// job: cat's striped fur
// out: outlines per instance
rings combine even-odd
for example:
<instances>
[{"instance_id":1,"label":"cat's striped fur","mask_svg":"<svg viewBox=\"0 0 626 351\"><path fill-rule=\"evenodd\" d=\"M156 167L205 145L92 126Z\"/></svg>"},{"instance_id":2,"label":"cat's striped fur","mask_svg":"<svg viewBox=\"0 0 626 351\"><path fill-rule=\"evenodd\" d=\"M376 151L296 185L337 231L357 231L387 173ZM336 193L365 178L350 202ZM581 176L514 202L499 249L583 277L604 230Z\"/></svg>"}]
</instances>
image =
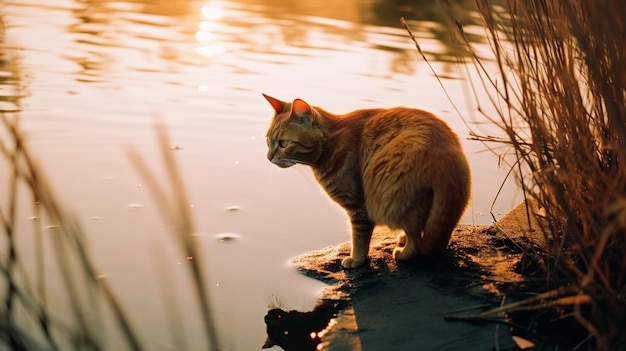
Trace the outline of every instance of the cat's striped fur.
<instances>
[{"instance_id":1,"label":"cat's striped fur","mask_svg":"<svg viewBox=\"0 0 626 351\"><path fill-rule=\"evenodd\" d=\"M268 160L284 169L298 163L310 166L316 178L332 199L347 211L352 225L352 254L341 262L344 268L356 268L366 261L373 229L376 224L384 224L394 229L403 229L406 235L401 236L399 246L393 253L397 260L406 260L419 256L432 256L444 253L453 230L465 209L470 195L470 170L458 138L445 122L425 111L401 107L386 109L367 109L354 111L343 115L336 115L310 105L300 99L287 103L264 94L276 113L267 132Z\"/></svg>"}]
</instances>

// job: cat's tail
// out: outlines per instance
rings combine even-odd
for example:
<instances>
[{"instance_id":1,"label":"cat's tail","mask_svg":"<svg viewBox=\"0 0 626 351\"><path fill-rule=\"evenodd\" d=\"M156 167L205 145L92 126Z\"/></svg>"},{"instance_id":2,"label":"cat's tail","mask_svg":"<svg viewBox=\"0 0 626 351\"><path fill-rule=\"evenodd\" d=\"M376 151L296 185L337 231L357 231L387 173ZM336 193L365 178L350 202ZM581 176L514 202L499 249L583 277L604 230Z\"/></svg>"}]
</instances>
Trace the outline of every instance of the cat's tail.
<instances>
[{"instance_id":1,"label":"cat's tail","mask_svg":"<svg viewBox=\"0 0 626 351\"><path fill-rule=\"evenodd\" d=\"M417 249L420 256L434 256L443 254L450 240L451 234L464 212L470 197L470 181L469 168L465 169L462 167L459 171L458 177L451 178L452 181L434 188L433 193L432 206L425 224L422 236Z\"/></svg>"}]
</instances>

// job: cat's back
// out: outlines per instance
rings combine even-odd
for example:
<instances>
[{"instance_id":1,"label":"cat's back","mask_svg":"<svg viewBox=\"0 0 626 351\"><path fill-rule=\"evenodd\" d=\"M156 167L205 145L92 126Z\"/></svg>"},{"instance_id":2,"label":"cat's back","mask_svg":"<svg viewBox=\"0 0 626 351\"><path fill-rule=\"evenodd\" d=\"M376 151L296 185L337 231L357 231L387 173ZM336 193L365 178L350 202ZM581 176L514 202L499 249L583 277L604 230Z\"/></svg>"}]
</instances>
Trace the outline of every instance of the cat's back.
<instances>
[{"instance_id":1,"label":"cat's back","mask_svg":"<svg viewBox=\"0 0 626 351\"><path fill-rule=\"evenodd\" d=\"M395 108L366 110L368 114L363 123L361 146L368 155L376 149L393 142L395 139L404 139L417 146L442 148L447 149L453 149L456 153L461 147L458 137L445 122L431 113L423 110L404 107L393 107Z\"/></svg>"}]
</instances>

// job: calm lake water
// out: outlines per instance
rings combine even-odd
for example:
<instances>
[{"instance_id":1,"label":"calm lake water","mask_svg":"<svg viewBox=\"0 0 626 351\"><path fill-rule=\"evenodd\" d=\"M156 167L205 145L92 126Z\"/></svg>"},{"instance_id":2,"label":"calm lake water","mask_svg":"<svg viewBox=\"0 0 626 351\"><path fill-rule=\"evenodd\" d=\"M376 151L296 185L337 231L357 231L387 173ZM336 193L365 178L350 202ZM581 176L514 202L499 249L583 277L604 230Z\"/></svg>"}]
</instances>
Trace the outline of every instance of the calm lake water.
<instances>
[{"instance_id":1,"label":"calm lake water","mask_svg":"<svg viewBox=\"0 0 626 351\"><path fill-rule=\"evenodd\" d=\"M489 127L482 124L459 68L435 1L409 1L401 6L392 1L376 0L317 1L237 0L7 0L1 8L6 25L6 46L18 53L25 97L21 99L20 123L33 150L62 201L77 214L88 234L89 247L101 272L109 279L149 350L175 350L159 286L166 285L165 296L182 310L188 349L205 349L184 266L185 259L174 243L144 182L128 158L129 147L143 155L160 178L165 178L154 127L156 119L164 121L172 142L171 149L183 174L211 286L218 330L225 350L259 350L265 338L263 319L268 305L278 298L287 307L306 310L314 305L322 284L299 275L288 263L293 256L349 240L344 212L326 198L305 166L281 170L267 161L264 135L273 110L261 96L262 92L287 101L298 97L337 113L368 107L412 106L431 111L445 119L462 138L473 169L473 200L462 222L479 224L490 222L489 208L508 169L499 169L497 158L480 143L467 140L468 128L453 108L444 91L399 23L399 16L407 17L452 100L475 131L489 133ZM510 181L493 207L498 217L518 202L515 186ZM465 11L462 18L480 41L480 28L470 24L478 15ZM24 223L33 215L24 209L19 215ZM219 240L224 234L234 240Z\"/></svg>"}]
</instances>

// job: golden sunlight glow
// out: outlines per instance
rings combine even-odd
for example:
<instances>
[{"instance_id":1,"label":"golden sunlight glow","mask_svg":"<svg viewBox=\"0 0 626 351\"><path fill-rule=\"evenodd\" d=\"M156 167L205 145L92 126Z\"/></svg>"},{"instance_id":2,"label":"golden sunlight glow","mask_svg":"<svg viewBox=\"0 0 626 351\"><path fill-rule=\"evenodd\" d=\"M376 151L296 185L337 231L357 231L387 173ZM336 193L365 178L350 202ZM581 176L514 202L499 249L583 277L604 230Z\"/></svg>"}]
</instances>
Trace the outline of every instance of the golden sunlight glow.
<instances>
[{"instance_id":1,"label":"golden sunlight glow","mask_svg":"<svg viewBox=\"0 0 626 351\"><path fill-rule=\"evenodd\" d=\"M196 52L201 56L209 58L219 55L225 52L227 49L218 43L215 33L220 25L219 21L223 18L224 11L220 3L212 2L206 5L201 8L203 19L198 26L198 30L195 34L195 38L199 45L196 49Z\"/></svg>"},{"instance_id":2,"label":"golden sunlight glow","mask_svg":"<svg viewBox=\"0 0 626 351\"><path fill-rule=\"evenodd\" d=\"M206 5L202 7L202 12L205 18L209 20L218 20L222 18L223 13L223 9L219 7L215 6L212 6Z\"/></svg>"},{"instance_id":3,"label":"golden sunlight glow","mask_svg":"<svg viewBox=\"0 0 626 351\"><path fill-rule=\"evenodd\" d=\"M206 21L202 21L199 26L199 32L209 32L209 33L213 31L217 28L217 23L213 21L205 20Z\"/></svg>"}]
</instances>

